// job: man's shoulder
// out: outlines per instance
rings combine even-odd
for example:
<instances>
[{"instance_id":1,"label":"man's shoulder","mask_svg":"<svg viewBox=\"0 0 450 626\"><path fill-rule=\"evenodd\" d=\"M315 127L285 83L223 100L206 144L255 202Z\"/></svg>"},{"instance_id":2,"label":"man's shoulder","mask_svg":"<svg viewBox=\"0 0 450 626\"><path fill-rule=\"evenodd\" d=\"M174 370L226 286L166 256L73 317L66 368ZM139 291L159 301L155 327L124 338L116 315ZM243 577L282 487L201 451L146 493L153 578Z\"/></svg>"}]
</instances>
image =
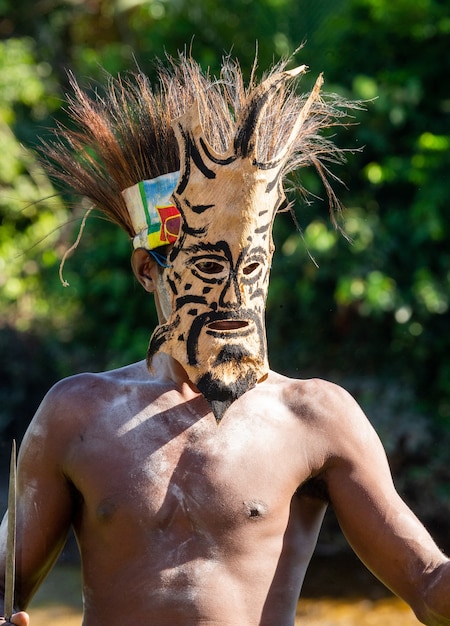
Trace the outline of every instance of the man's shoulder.
<instances>
[{"instance_id":1,"label":"man's shoulder","mask_svg":"<svg viewBox=\"0 0 450 626\"><path fill-rule=\"evenodd\" d=\"M43 399L27 430L23 445L45 446L47 451L50 447L56 458L60 458L69 449L73 440L79 437L90 428L102 428L115 417L116 423L123 414L123 419L129 418L128 401L131 396L141 406L151 402L158 392L152 388L159 381L150 375L144 361L116 369L97 373L91 372L78 373L63 379L52 386Z\"/></svg>"},{"instance_id":2,"label":"man's shoulder","mask_svg":"<svg viewBox=\"0 0 450 626\"><path fill-rule=\"evenodd\" d=\"M354 428L359 422L367 422L367 419L358 403L345 388L331 381L319 378L292 378L271 372L267 382L277 388L283 402L293 414L303 421L314 424L320 428L333 429L339 427L341 431L347 428Z\"/></svg>"},{"instance_id":3,"label":"man's shoulder","mask_svg":"<svg viewBox=\"0 0 450 626\"><path fill-rule=\"evenodd\" d=\"M309 378L296 378L283 375L271 370L265 384L274 386L291 401L312 404L320 406L324 403L334 402L339 399L346 402L353 401L352 396L341 386L331 381L324 379L315 377Z\"/></svg>"},{"instance_id":4,"label":"man's shoulder","mask_svg":"<svg viewBox=\"0 0 450 626\"><path fill-rule=\"evenodd\" d=\"M64 378L52 386L45 396L34 418L41 424L50 421L67 421L71 419L79 420L97 410L100 406L115 401L118 397L123 395L124 390L138 384L151 383L152 379L147 370L144 361L116 369L102 372L83 372Z\"/></svg>"},{"instance_id":5,"label":"man's shoulder","mask_svg":"<svg viewBox=\"0 0 450 626\"><path fill-rule=\"evenodd\" d=\"M379 449L380 445L379 439L366 415L356 400L345 388L333 382L318 378L304 379L295 379L277 376L272 377L272 384L278 385L278 394L281 394L282 402L288 409L290 414L298 425L303 442L307 442L309 454L316 460L312 463L319 473L327 467L337 467L348 463L357 465L364 462L365 451Z\"/></svg>"},{"instance_id":6,"label":"man's shoulder","mask_svg":"<svg viewBox=\"0 0 450 626\"><path fill-rule=\"evenodd\" d=\"M77 393L81 390L85 393L90 387L95 388L114 386L118 388L122 385L143 382L151 382L152 379L146 367L145 361L141 361L115 369L98 372L83 372L72 375L60 380L50 389L49 394L56 397L61 394Z\"/></svg>"}]
</instances>

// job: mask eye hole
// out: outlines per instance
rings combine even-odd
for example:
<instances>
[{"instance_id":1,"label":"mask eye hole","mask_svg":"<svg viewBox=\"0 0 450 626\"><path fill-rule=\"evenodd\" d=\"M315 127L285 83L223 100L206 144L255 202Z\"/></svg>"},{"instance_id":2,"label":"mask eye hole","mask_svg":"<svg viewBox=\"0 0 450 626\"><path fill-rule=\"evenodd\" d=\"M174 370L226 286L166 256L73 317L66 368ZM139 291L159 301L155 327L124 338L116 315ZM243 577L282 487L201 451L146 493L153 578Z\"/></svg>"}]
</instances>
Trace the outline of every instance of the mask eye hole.
<instances>
[{"instance_id":1,"label":"mask eye hole","mask_svg":"<svg viewBox=\"0 0 450 626\"><path fill-rule=\"evenodd\" d=\"M210 275L214 275L221 274L225 269L224 265L218 262L209 260L203 260L205 261L200 261L195 264L196 269L204 274Z\"/></svg>"},{"instance_id":2,"label":"mask eye hole","mask_svg":"<svg viewBox=\"0 0 450 626\"><path fill-rule=\"evenodd\" d=\"M201 255L187 260L186 265L191 268L193 275L205 282L213 284L218 284L223 282L229 275L230 269L229 264L226 259L218 255Z\"/></svg>"},{"instance_id":3,"label":"mask eye hole","mask_svg":"<svg viewBox=\"0 0 450 626\"><path fill-rule=\"evenodd\" d=\"M260 264L257 262L253 262L242 269L244 276L248 276L256 272L259 268Z\"/></svg>"}]
</instances>

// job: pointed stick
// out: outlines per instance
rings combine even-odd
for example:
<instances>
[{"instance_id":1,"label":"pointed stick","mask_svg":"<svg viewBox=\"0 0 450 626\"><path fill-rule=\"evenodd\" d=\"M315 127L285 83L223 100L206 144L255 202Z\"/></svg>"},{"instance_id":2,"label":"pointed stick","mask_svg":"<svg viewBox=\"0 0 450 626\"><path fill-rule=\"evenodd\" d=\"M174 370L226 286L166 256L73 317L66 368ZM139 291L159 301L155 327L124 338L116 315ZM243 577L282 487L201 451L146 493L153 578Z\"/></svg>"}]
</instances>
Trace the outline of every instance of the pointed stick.
<instances>
[{"instance_id":1,"label":"pointed stick","mask_svg":"<svg viewBox=\"0 0 450 626\"><path fill-rule=\"evenodd\" d=\"M13 439L10 467L8 507L7 550L6 558L5 579L4 612L5 619L9 622L14 611L15 566L16 536L16 443Z\"/></svg>"}]
</instances>

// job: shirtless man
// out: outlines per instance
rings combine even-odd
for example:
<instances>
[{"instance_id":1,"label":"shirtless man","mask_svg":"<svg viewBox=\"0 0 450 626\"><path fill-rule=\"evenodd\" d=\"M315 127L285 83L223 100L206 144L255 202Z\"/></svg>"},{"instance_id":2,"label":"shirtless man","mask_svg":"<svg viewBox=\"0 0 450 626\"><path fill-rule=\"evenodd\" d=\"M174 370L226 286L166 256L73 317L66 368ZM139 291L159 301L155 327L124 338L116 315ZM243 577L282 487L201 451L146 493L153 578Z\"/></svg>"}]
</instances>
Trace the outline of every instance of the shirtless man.
<instances>
[{"instance_id":1,"label":"shirtless man","mask_svg":"<svg viewBox=\"0 0 450 626\"><path fill-rule=\"evenodd\" d=\"M112 82L108 99L91 100L75 85L74 117L85 131L72 137L70 149L58 144L47 146L50 157L60 165L59 175L127 230L133 240L132 270L145 290L154 294L160 324L153 334L145 361L107 373L78 375L60 382L47 394L23 441L19 458L16 607L11 623L27 626L26 606L63 548L70 526L74 528L82 559L84 626L148 625L169 626L292 626L304 575L314 549L326 506L330 501L346 537L360 558L387 586L410 604L420 621L431 626L450 625L450 563L395 491L383 448L357 403L340 387L321 380L293 380L269 370L264 329L264 307L272 252L271 225L283 201L280 179L288 170L316 160L328 144L315 135L333 109L320 98L317 84L308 99L297 99L286 87L296 72L274 71L265 82L241 93L237 67L226 61L224 84L229 91L232 77L241 100L236 115L220 125L209 111L228 110L232 97L220 108L224 93L189 60L183 59L161 78L164 87L156 95L139 75L135 92L131 84ZM146 107L146 120L154 114L173 122L174 136L154 139L152 149L163 169L148 168L151 176L124 175L130 161L127 142L141 141L145 133L120 132L145 118L130 105ZM83 150L94 145L107 170L85 162L77 170ZM0 563L4 563L6 527L3 523ZM166 164L175 149L180 161ZM118 145L111 144L111 119ZM174 104L173 85L178 85L178 100ZM134 154L146 154L133 143Z\"/></svg>"}]
</instances>

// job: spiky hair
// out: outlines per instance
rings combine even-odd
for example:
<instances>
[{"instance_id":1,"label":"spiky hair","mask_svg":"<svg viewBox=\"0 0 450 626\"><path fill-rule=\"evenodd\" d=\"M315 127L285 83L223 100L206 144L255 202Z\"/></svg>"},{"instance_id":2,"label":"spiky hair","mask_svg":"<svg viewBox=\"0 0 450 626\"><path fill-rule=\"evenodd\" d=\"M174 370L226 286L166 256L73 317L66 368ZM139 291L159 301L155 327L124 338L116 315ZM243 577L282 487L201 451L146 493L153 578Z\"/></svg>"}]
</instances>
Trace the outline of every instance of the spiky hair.
<instances>
[{"instance_id":1,"label":"spiky hair","mask_svg":"<svg viewBox=\"0 0 450 626\"><path fill-rule=\"evenodd\" d=\"M51 175L74 192L90 199L96 207L133 237L133 229L121 191L143 180L179 170L179 149L171 123L197 102L205 138L216 152L226 152L244 128L251 123L252 112L258 109L262 94L262 83L274 77L285 69L287 61L277 63L259 83L255 78L255 64L249 82L245 85L238 61L226 56L223 60L219 79L215 79L191 58L181 53L177 59L169 58L166 67L159 61L157 84L153 86L146 75L139 71L115 78L109 75L104 91L82 89L74 77L70 75L72 94L67 97L70 122L68 126L59 125L50 140L43 142L42 153ZM327 161L343 161L343 152L320 133L326 128L342 124L350 104L334 96L323 97L319 93L320 85L316 84L314 98L310 97L306 116L293 140L297 121L308 100L308 94L296 94L297 79L293 79L274 89L255 130L256 160L261 164L273 161L289 140L290 152L284 163L282 176L301 167L313 165L321 175L333 204L334 196L327 181Z\"/></svg>"}]
</instances>

